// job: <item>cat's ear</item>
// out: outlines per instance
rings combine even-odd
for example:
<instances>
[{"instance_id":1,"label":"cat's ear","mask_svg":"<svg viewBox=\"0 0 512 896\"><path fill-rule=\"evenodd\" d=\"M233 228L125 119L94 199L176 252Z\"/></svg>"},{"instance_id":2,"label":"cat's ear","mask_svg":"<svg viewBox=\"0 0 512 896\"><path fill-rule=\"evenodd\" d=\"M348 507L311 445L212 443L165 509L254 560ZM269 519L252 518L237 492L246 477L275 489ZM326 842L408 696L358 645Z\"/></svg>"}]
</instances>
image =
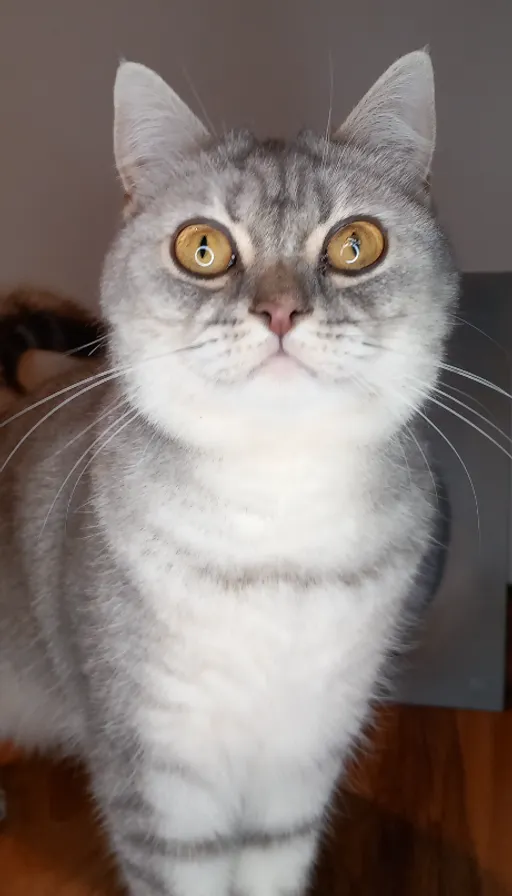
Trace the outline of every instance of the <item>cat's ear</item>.
<instances>
[{"instance_id":1,"label":"cat's ear","mask_svg":"<svg viewBox=\"0 0 512 896\"><path fill-rule=\"evenodd\" d=\"M175 159L206 139L209 134L202 123L160 76L142 64L124 61L118 68L114 90L114 148L116 164L129 203L137 205L158 195L163 186Z\"/></svg>"},{"instance_id":2,"label":"cat's ear","mask_svg":"<svg viewBox=\"0 0 512 896\"><path fill-rule=\"evenodd\" d=\"M432 65L428 51L420 50L401 57L381 76L360 102L335 135L335 139L361 145L377 151L408 180L427 184L435 144L436 126L434 81Z\"/></svg>"}]
</instances>

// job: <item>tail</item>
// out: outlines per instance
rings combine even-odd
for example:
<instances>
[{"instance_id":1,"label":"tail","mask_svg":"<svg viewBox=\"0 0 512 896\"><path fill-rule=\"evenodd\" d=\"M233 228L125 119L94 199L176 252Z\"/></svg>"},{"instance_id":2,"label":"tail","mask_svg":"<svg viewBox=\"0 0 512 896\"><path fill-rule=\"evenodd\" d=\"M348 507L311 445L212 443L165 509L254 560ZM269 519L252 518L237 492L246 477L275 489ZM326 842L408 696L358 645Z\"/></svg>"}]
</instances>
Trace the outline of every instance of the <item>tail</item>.
<instances>
[{"instance_id":1,"label":"tail","mask_svg":"<svg viewBox=\"0 0 512 896\"><path fill-rule=\"evenodd\" d=\"M102 323L75 303L45 289L16 289L0 297L0 414L21 397L36 391L52 378L65 375L74 369L79 376L85 362L105 356L106 330Z\"/></svg>"},{"instance_id":2,"label":"tail","mask_svg":"<svg viewBox=\"0 0 512 896\"><path fill-rule=\"evenodd\" d=\"M65 374L69 370L82 366L87 359L102 357L105 353L106 331L102 323L73 302L48 291L28 288L14 290L0 297L0 407L36 390L50 378Z\"/></svg>"}]
</instances>

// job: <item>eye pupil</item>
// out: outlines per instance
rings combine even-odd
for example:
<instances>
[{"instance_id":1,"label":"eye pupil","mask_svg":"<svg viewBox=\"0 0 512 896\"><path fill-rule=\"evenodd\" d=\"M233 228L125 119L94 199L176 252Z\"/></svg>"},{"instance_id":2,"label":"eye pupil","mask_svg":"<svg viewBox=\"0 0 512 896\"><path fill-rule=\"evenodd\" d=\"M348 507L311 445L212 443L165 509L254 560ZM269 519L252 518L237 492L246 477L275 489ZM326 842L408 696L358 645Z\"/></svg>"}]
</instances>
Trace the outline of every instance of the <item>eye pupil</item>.
<instances>
[{"instance_id":1,"label":"eye pupil","mask_svg":"<svg viewBox=\"0 0 512 896\"><path fill-rule=\"evenodd\" d=\"M208 243L206 235L204 235L201 240L200 243L198 251L199 257L203 260L207 254L206 249Z\"/></svg>"}]
</instances>

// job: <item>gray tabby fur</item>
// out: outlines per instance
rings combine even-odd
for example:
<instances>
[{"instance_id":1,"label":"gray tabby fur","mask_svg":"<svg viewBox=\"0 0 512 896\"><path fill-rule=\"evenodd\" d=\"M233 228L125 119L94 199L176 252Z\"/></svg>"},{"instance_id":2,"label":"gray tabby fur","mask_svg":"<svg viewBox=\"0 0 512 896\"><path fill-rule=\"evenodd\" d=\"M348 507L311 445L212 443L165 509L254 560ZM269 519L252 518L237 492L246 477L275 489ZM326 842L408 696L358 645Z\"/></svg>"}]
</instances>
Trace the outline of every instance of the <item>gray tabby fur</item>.
<instances>
[{"instance_id":1,"label":"gray tabby fur","mask_svg":"<svg viewBox=\"0 0 512 896\"><path fill-rule=\"evenodd\" d=\"M447 245L431 210L426 182L435 137L431 62L421 51L396 62L331 142L307 133L290 143L260 142L246 132L213 138L156 74L129 62L120 67L116 87L115 157L131 205L105 262L101 303L111 329L109 354L112 373L59 394L4 425L0 435L4 458L20 443L2 473L0 525L0 736L30 747L59 748L82 755L131 896L291 896L305 891L333 788L383 681L383 664L404 622L405 606L433 530L435 503L418 413L435 384L457 294L457 279ZM182 221L210 217L231 230L241 262L225 279L206 284L177 270L169 254L170 238ZM386 259L372 271L351 279L325 271L319 254L331 226L351 215L369 215L383 221L390 241ZM278 339L250 309L260 292L278 295L283 281L294 294L302 316L283 342L297 362L267 363Z\"/></svg>"}]
</instances>

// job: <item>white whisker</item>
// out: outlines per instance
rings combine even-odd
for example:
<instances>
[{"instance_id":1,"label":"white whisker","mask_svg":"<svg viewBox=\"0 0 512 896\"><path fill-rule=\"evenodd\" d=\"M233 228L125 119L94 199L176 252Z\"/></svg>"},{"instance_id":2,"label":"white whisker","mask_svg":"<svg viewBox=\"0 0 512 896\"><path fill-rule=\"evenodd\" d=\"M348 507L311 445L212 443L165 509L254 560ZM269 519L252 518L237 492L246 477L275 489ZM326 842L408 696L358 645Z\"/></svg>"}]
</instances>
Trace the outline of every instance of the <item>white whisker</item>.
<instances>
[{"instance_id":1,"label":"white whisker","mask_svg":"<svg viewBox=\"0 0 512 896\"><path fill-rule=\"evenodd\" d=\"M89 452L112 428L116 426L129 415L136 417L137 413L131 407L112 423L89 445L74 464L59 487L44 519L39 535L41 537L50 516L60 496L73 473L79 466Z\"/></svg>"},{"instance_id":2,"label":"white whisker","mask_svg":"<svg viewBox=\"0 0 512 896\"><path fill-rule=\"evenodd\" d=\"M500 443L484 430L475 423L454 409L434 397L434 393L439 394L451 401L465 408L468 412L472 413L492 428L498 431L501 437L512 443L512 439L497 426L491 422L488 418L471 408L464 403L439 388L435 387L427 399L464 422L471 427L494 445L508 457L512 460L512 455ZM415 391L425 397L424 390L411 385ZM416 379L409 376L409 380Z\"/></svg>"},{"instance_id":3,"label":"white whisker","mask_svg":"<svg viewBox=\"0 0 512 896\"><path fill-rule=\"evenodd\" d=\"M77 440L84 435L106 416L128 402L127 398L122 398L109 403L109 404L104 412L98 416L95 416L92 422L86 427L73 436L65 445L60 447L52 454L50 459L54 458L69 448Z\"/></svg>"},{"instance_id":4,"label":"white whisker","mask_svg":"<svg viewBox=\"0 0 512 896\"><path fill-rule=\"evenodd\" d=\"M200 347L207 342L199 344L193 344L187 345L145 358L128 365L119 365L115 367L107 368L91 376L83 378L44 397L20 410L4 420L0 420L0 430L4 427L33 410L42 405L85 384L101 381L98 384L109 381L109 378L114 378L125 373L131 372L144 364L153 362L172 355L193 350Z\"/></svg>"},{"instance_id":5,"label":"white whisker","mask_svg":"<svg viewBox=\"0 0 512 896\"><path fill-rule=\"evenodd\" d=\"M437 386L433 386L431 392L432 394L428 395L429 400L434 400L431 396L435 393L465 409L467 412L472 414L497 432L506 441L512 443L512 438L497 425L486 416L459 399ZM425 390L428 389L428 384L424 384L416 377L409 375L405 375L408 380L412 383L416 383L419 388L416 390L425 397ZM477 430L492 442L494 441L489 434L479 429ZM470 420L463 418L468 425L473 425ZM415 388L413 384L412 388Z\"/></svg>"},{"instance_id":6,"label":"white whisker","mask_svg":"<svg viewBox=\"0 0 512 896\"><path fill-rule=\"evenodd\" d=\"M459 315L455 313L452 316L455 321L462 323L462 325L467 326L482 335L503 352L506 357L510 361L512 356L508 350L496 340L483 330Z\"/></svg>"},{"instance_id":7,"label":"white whisker","mask_svg":"<svg viewBox=\"0 0 512 896\"><path fill-rule=\"evenodd\" d=\"M409 427L406 423L405 428L409 436L415 443L421 455L432 482L435 496L437 500L439 498L436 481L432 470L429 463L425 452L411 427Z\"/></svg>"},{"instance_id":8,"label":"white whisker","mask_svg":"<svg viewBox=\"0 0 512 896\"><path fill-rule=\"evenodd\" d=\"M213 135L217 137L217 132L202 100L198 92L186 67L182 64L182 69L197 102L199 106L204 119L210 130Z\"/></svg>"},{"instance_id":9,"label":"white whisker","mask_svg":"<svg viewBox=\"0 0 512 896\"><path fill-rule=\"evenodd\" d=\"M510 459L512 459L512 454L506 449L495 439L487 433L480 427L472 421L468 420L466 417L447 405L432 396L431 396L430 400L437 405L465 423L479 433L494 445Z\"/></svg>"},{"instance_id":10,"label":"white whisker","mask_svg":"<svg viewBox=\"0 0 512 896\"><path fill-rule=\"evenodd\" d=\"M441 361L440 368L449 372L455 374L484 386L510 400L512 400L512 395L508 392L485 378L461 368L442 362Z\"/></svg>"},{"instance_id":11,"label":"white whisker","mask_svg":"<svg viewBox=\"0 0 512 896\"><path fill-rule=\"evenodd\" d=\"M486 378L462 368L441 361L439 364L440 369L467 379L491 390L512 401L512 394L493 383ZM394 347L386 346L377 341L365 339L362 344L382 351L400 355L405 358L410 358L415 356L410 352L406 352L400 351ZM360 342L356 338L355 342ZM482 335L487 335L483 332Z\"/></svg>"},{"instance_id":12,"label":"white whisker","mask_svg":"<svg viewBox=\"0 0 512 896\"><path fill-rule=\"evenodd\" d=\"M115 378L119 374L114 374L98 382L90 383L84 388L70 396L53 408L41 418L22 436L8 455L0 467L0 473L4 472L5 469L11 460L26 441L36 430L62 408L82 395Z\"/></svg>"},{"instance_id":13,"label":"white whisker","mask_svg":"<svg viewBox=\"0 0 512 896\"><path fill-rule=\"evenodd\" d=\"M88 355L90 358L97 351L102 347L103 343L107 343L108 345L108 336L103 336L96 346L92 348Z\"/></svg>"},{"instance_id":14,"label":"white whisker","mask_svg":"<svg viewBox=\"0 0 512 896\"><path fill-rule=\"evenodd\" d=\"M412 476L410 467L406 451L402 443L399 438L397 441L403 456L407 471L409 483L409 487L411 490L413 485L412 480Z\"/></svg>"},{"instance_id":15,"label":"white whisker","mask_svg":"<svg viewBox=\"0 0 512 896\"><path fill-rule=\"evenodd\" d=\"M333 64L331 51L329 50L328 58L329 68L329 104L327 121L324 138L324 145L322 153L321 166L322 171L326 164L331 129L332 113L333 102L334 82Z\"/></svg>"},{"instance_id":16,"label":"white whisker","mask_svg":"<svg viewBox=\"0 0 512 896\"><path fill-rule=\"evenodd\" d=\"M120 376L124 373L131 372L143 365L169 356L176 353L194 349L193 344L143 359L132 364L109 368L97 374L83 379L46 396L17 412L13 415L0 423L0 429L29 412L57 397L77 389L73 394L53 408L48 413L29 429L14 447L8 456L0 467L0 474L4 471L9 462L23 444L43 423L68 404L87 392ZM86 388L80 389L83 384L87 384Z\"/></svg>"},{"instance_id":17,"label":"white whisker","mask_svg":"<svg viewBox=\"0 0 512 896\"><path fill-rule=\"evenodd\" d=\"M124 369L120 367L118 368L109 368L98 373L75 382L46 396L31 404L23 408L8 418L0 422L0 430L12 422L44 404L85 384L97 381L116 373Z\"/></svg>"},{"instance_id":18,"label":"white whisker","mask_svg":"<svg viewBox=\"0 0 512 896\"><path fill-rule=\"evenodd\" d=\"M449 439L436 424L435 425L426 414L419 409L416 409L416 413L424 419L439 435L451 449L457 458L461 465L469 482L475 504L478 534L479 544L481 539L480 515L478 501L475 487L471 476L467 467L460 454Z\"/></svg>"},{"instance_id":19,"label":"white whisker","mask_svg":"<svg viewBox=\"0 0 512 896\"><path fill-rule=\"evenodd\" d=\"M144 460L151 446L155 440L158 434L156 430L153 431L149 438L148 438L146 446L140 456L137 462L137 467L139 467Z\"/></svg>"},{"instance_id":20,"label":"white whisker","mask_svg":"<svg viewBox=\"0 0 512 896\"><path fill-rule=\"evenodd\" d=\"M106 341L107 337L108 336L104 335L93 340L89 342L64 352L63 354L67 356L72 356L81 351L92 346L96 346L96 350L102 342Z\"/></svg>"},{"instance_id":21,"label":"white whisker","mask_svg":"<svg viewBox=\"0 0 512 896\"><path fill-rule=\"evenodd\" d=\"M478 536L479 545L481 542L481 534L480 515L477 495L473 480L466 464L458 451L450 440L446 435L428 416L428 415L417 406L410 401L408 404L411 410L420 417L439 435L452 451L458 460L468 480L471 490L475 505ZM415 390L424 397L424 389Z\"/></svg>"},{"instance_id":22,"label":"white whisker","mask_svg":"<svg viewBox=\"0 0 512 896\"><path fill-rule=\"evenodd\" d=\"M66 513L66 528L71 503L79 484L86 472L100 452L131 423L135 420L138 415L137 411L133 412L131 416L126 420L125 419L129 411L128 411L115 421L113 425L121 424L107 440L102 443L89 459L80 473L74 485L69 498ZM112 429L112 425L103 431L99 438L97 439L89 446L88 451L92 449L97 442L101 439ZM85 455L82 455L81 461ZM126 422L122 423L123 420Z\"/></svg>"},{"instance_id":23,"label":"white whisker","mask_svg":"<svg viewBox=\"0 0 512 896\"><path fill-rule=\"evenodd\" d=\"M463 396L484 410L488 410L485 404L477 399L472 395L466 391L456 387L451 384L443 380L441 380L443 387L458 394Z\"/></svg>"},{"instance_id":24,"label":"white whisker","mask_svg":"<svg viewBox=\"0 0 512 896\"><path fill-rule=\"evenodd\" d=\"M438 387L435 387L434 392L464 408L467 411L486 423L490 427L500 434L501 437L505 440L512 443L512 438L508 435L496 424L484 415L469 406L464 402L456 398ZM469 425L470 421L465 420ZM488 438L489 438L488 434L484 433Z\"/></svg>"}]
</instances>

